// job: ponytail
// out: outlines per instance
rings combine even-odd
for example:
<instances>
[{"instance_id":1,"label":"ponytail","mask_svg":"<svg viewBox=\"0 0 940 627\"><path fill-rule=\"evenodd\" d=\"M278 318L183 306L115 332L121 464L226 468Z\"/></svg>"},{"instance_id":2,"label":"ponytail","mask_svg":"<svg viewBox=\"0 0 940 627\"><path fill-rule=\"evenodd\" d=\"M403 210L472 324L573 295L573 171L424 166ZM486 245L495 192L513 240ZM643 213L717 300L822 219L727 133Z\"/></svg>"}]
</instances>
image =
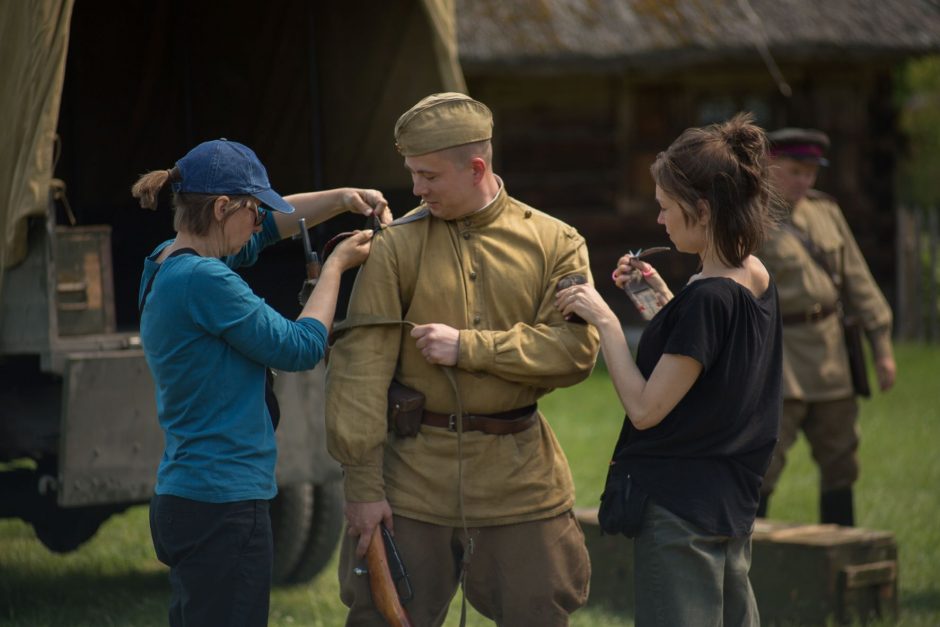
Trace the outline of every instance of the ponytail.
<instances>
[{"instance_id":1,"label":"ponytail","mask_svg":"<svg viewBox=\"0 0 940 627\"><path fill-rule=\"evenodd\" d=\"M167 182L174 182L180 180L180 174L178 169L175 167L171 169L151 171L141 176L133 185L131 189L132 196L138 199L140 206L145 209L156 210L158 202L157 198L159 192Z\"/></svg>"},{"instance_id":2,"label":"ponytail","mask_svg":"<svg viewBox=\"0 0 940 627\"><path fill-rule=\"evenodd\" d=\"M200 236L207 234L213 221L213 204L220 194L209 194L190 192L174 192L172 202L174 214L173 227L177 232L184 231ZM159 192L168 183L174 183L183 180L178 167L164 170L154 170L142 175L131 187L131 195L136 198L143 209L157 210ZM226 219L252 197L242 194L229 196Z\"/></svg>"}]
</instances>

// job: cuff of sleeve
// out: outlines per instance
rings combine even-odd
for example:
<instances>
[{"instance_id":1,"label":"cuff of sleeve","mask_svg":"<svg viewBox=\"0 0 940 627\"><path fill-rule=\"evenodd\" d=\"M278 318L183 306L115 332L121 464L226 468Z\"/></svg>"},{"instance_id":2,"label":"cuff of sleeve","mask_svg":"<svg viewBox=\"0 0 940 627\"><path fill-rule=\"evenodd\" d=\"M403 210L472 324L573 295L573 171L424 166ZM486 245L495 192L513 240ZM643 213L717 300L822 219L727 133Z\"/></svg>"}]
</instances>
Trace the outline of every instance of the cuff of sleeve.
<instances>
[{"instance_id":1,"label":"cuff of sleeve","mask_svg":"<svg viewBox=\"0 0 940 627\"><path fill-rule=\"evenodd\" d=\"M315 331L321 338L324 342L328 336L328 331L325 325L319 319L311 317L305 317L297 320L298 323L309 324L313 327Z\"/></svg>"},{"instance_id":2,"label":"cuff of sleeve","mask_svg":"<svg viewBox=\"0 0 940 627\"><path fill-rule=\"evenodd\" d=\"M385 500L383 472L381 466L343 466L345 477L344 486L346 500L350 502L370 502Z\"/></svg>"},{"instance_id":3,"label":"cuff of sleeve","mask_svg":"<svg viewBox=\"0 0 940 627\"><path fill-rule=\"evenodd\" d=\"M868 337L875 359L887 357L893 357L893 351L890 332L890 328L885 327L881 327L867 332Z\"/></svg>"},{"instance_id":4,"label":"cuff of sleeve","mask_svg":"<svg viewBox=\"0 0 940 627\"><path fill-rule=\"evenodd\" d=\"M458 360L457 366L462 369L470 371L484 371L494 360L495 350L495 343L492 337L478 331L468 330L459 330Z\"/></svg>"}]
</instances>

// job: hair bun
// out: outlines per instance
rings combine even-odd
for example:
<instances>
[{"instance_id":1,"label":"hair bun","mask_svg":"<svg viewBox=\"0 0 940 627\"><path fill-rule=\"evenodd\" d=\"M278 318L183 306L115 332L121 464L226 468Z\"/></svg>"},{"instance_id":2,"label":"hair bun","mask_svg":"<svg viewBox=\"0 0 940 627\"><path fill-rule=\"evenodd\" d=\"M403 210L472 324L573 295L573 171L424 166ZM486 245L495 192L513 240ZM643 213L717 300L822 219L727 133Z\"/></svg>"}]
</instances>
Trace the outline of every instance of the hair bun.
<instances>
[{"instance_id":1,"label":"hair bun","mask_svg":"<svg viewBox=\"0 0 940 627\"><path fill-rule=\"evenodd\" d=\"M767 154L769 145L765 131L754 123L754 115L748 111L737 114L725 123L719 125L719 132L740 161L744 164L755 165L762 162Z\"/></svg>"}]
</instances>

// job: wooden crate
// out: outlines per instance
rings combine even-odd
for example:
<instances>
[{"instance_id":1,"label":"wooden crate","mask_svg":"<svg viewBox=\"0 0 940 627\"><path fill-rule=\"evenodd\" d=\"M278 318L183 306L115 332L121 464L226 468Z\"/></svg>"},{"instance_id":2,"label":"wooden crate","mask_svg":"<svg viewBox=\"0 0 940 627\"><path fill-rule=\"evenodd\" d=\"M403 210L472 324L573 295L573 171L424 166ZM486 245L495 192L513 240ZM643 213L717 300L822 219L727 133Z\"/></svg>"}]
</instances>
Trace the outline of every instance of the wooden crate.
<instances>
[{"instance_id":1,"label":"wooden crate","mask_svg":"<svg viewBox=\"0 0 940 627\"><path fill-rule=\"evenodd\" d=\"M832 525L804 525L758 519L753 536L751 577L763 625L826 625L830 619L838 623L865 622L874 618L896 620L898 616L898 578L897 547L893 533ZM576 512L584 530L592 562L591 596L588 603L632 615L634 605L633 542L622 536L603 536L597 524L596 508Z\"/></svg>"},{"instance_id":2,"label":"wooden crate","mask_svg":"<svg viewBox=\"0 0 940 627\"><path fill-rule=\"evenodd\" d=\"M111 333L115 332L115 312L111 258L111 227L106 225L73 227L59 226L55 229L55 297L59 336L68 336Z\"/></svg>"}]
</instances>

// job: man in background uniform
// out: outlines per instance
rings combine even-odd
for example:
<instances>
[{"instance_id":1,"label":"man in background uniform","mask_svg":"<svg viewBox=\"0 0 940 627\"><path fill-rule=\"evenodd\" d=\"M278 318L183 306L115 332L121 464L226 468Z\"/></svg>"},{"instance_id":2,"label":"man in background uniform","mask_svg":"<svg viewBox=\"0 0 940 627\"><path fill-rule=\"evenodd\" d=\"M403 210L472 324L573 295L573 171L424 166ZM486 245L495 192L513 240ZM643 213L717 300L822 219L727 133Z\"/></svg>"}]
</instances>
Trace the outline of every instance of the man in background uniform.
<instances>
[{"instance_id":1,"label":"man in background uniform","mask_svg":"<svg viewBox=\"0 0 940 627\"><path fill-rule=\"evenodd\" d=\"M591 277L585 241L573 228L510 197L492 167L492 114L484 104L458 93L444 93L426 97L398 119L394 136L422 205L395 225L376 233L370 259L359 274L329 362L326 409L329 451L344 467L348 536L342 546L339 571L342 600L350 609L347 625L383 625L370 597L368 579L352 574L380 522L392 530L415 594L406 607L416 625L441 625L461 578L467 600L485 616L503 625L567 626L569 614L585 602L591 570L582 532L572 512L574 488L567 460L550 427L535 405L551 389L576 384L590 375L600 344L595 328L565 320L553 305L557 282L568 275ZM388 389L393 380L425 394L426 403L412 434L389 431L386 415Z\"/></svg>"},{"instance_id":2,"label":"man in background uniform","mask_svg":"<svg viewBox=\"0 0 940 627\"><path fill-rule=\"evenodd\" d=\"M852 383L840 312L858 317L872 348L879 387L883 392L893 387L896 370L891 340L892 310L875 282L840 209L834 198L813 189L819 167L827 164L824 154L830 143L825 133L811 129L785 128L768 134L771 144L771 171L777 191L787 208L784 224L773 233L759 255L774 277L779 294L784 334L784 404L779 441L764 482L758 516L766 516L768 501L784 467L786 455L801 429L805 434L820 471L820 518L823 523L854 525L853 486L858 477L858 405Z\"/></svg>"}]
</instances>

